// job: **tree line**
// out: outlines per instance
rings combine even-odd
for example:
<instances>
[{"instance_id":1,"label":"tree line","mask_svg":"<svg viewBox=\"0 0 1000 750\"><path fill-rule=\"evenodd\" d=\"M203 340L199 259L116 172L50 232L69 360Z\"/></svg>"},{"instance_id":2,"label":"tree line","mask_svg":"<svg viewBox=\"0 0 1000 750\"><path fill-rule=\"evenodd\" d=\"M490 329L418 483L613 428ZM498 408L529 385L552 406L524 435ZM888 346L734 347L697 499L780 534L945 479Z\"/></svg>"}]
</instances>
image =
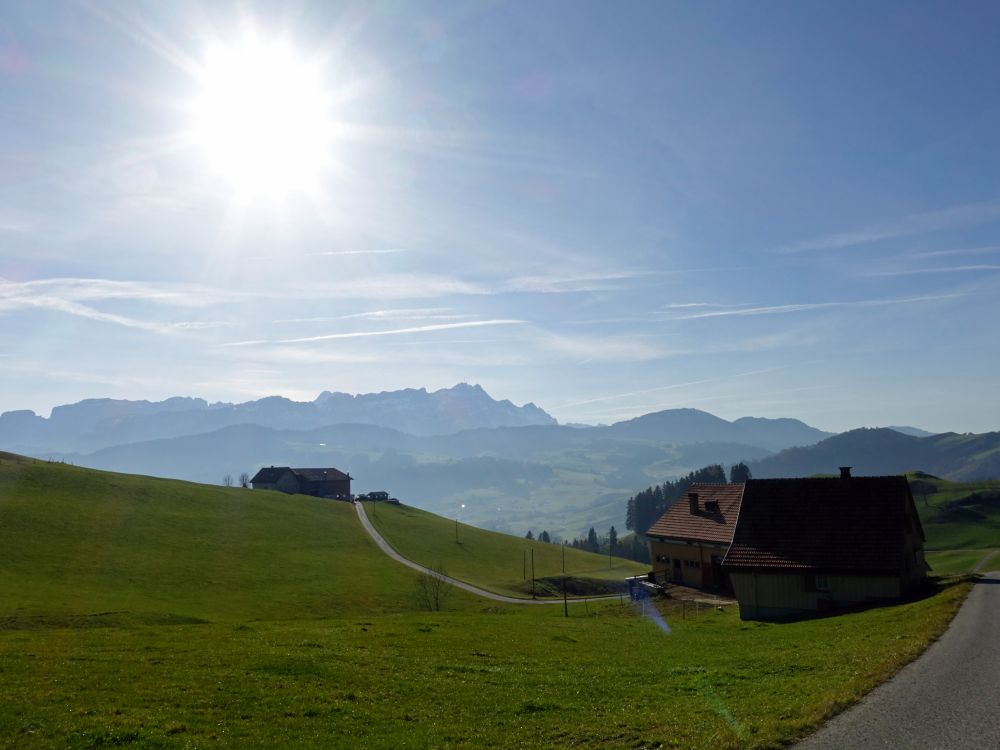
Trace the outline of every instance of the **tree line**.
<instances>
[{"instance_id":1,"label":"tree line","mask_svg":"<svg viewBox=\"0 0 1000 750\"><path fill-rule=\"evenodd\" d=\"M704 467L674 481L668 481L639 492L627 500L626 528L640 534L645 534L660 516L695 483L727 483L727 477L724 466L717 464ZM742 483L751 477L750 470L744 462L740 462L730 467L728 478L729 483Z\"/></svg>"}]
</instances>

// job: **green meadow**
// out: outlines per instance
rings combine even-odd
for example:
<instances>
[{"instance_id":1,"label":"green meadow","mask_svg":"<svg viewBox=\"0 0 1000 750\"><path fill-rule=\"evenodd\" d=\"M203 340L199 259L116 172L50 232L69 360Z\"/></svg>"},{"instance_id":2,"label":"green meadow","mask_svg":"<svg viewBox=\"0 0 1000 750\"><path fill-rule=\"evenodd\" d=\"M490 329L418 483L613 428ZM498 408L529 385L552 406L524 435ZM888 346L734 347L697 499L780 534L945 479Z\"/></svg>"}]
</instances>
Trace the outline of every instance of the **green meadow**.
<instances>
[{"instance_id":1,"label":"green meadow","mask_svg":"<svg viewBox=\"0 0 1000 750\"><path fill-rule=\"evenodd\" d=\"M782 625L741 622L734 611L662 609L670 633L618 601L572 603L566 618L562 606L503 606L455 591L444 612L419 611L413 597L415 573L383 556L364 534L349 504L97 472L4 456L0 465L0 746L14 748L202 748L206 747L373 748L585 747L602 748L772 748L786 745L890 675L942 632L965 594L967 584L948 585L919 601ZM513 579L510 558L523 554L524 540L511 537L509 550L492 537L500 557L492 573L485 556L467 568L467 575L498 586ZM413 536L450 522L424 518ZM384 522L404 530L404 509Z\"/></svg>"},{"instance_id":2,"label":"green meadow","mask_svg":"<svg viewBox=\"0 0 1000 750\"><path fill-rule=\"evenodd\" d=\"M984 571L1000 566L1000 558L990 553L1000 548L1000 481L953 482L920 474L910 474L909 478L915 501L926 536L926 557L934 572L944 574L971 572L977 564L985 558Z\"/></svg>"},{"instance_id":3,"label":"green meadow","mask_svg":"<svg viewBox=\"0 0 1000 750\"><path fill-rule=\"evenodd\" d=\"M650 566L622 558L605 556L548 543L518 538L461 524L410 506L371 502L365 502L364 507L369 518L385 539L402 555L429 567L443 566L450 575L488 590L512 596L524 596L531 593L532 560L536 579L555 579L564 575L580 580L597 582L596 589L601 582L621 583L625 577L647 573Z\"/></svg>"}]
</instances>

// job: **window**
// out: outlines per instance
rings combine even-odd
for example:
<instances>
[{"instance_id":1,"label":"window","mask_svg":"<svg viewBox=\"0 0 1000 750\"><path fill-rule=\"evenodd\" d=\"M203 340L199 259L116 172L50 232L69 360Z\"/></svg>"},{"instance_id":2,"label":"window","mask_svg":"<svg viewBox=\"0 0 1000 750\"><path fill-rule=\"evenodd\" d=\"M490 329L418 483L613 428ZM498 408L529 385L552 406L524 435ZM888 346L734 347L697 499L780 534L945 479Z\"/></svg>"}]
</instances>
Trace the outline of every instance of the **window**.
<instances>
[{"instance_id":1,"label":"window","mask_svg":"<svg viewBox=\"0 0 1000 750\"><path fill-rule=\"evenodd\" d=\"M829 584L827 575L823 574L812 574L804 576L805 591L810 592L829 592Z\"/></svg>"},{"instance_id":2,"label":"window","mask_svg":"<svg viewBox=\"0 0 1000 750\"><path fill-rule=\"evenodd\" d=\"M656 562L661 563L669 563L669 557L666 556L661 554L657 554L655 558Z\"/></svg>"}]
</instances>

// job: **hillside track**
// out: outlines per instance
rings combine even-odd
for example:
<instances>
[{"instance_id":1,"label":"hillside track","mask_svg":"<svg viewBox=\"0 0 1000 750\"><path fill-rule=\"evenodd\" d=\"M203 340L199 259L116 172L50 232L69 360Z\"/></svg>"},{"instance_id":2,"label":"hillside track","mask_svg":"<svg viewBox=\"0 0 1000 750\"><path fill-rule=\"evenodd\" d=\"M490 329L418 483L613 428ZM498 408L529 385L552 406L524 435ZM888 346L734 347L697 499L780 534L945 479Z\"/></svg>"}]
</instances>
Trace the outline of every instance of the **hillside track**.
<instances>
[{"instance_id":1,"label":"hillside track","mask_svg":"<svg viewBox=\"0 0 1000 750\"><path fill-rule=\"evenodd\" d=\"M996 549L990 549L979 561L973 569L972 573L979 573L986 564L990 562L992 557L999 551Z\"/></svg>"},{"instance_id":2,"label":"hillside track","mask_svg":"<svg viewBox=\"0 0 1000 750\"><path fill-rule=\"evenodd\" d=\"M563 599L533 599L513 597L498 594L475 586L447 575L442 575L399 554L375 528L368 517L361 502L355 502L355 507L360 523L376 544L384 553L396 561L422 573L426 573L442 579L462 590L484 598L503 603L525 605L542 605L563 604ZM588 601L619 598L615 595L587 597ZM569 601L583 601L583 598L573 597Z\"/></svg>"},{"instance_id":3,"label":"hillside track","mask_svg":"<svg viewBox=\"0 0 1000 750\"><path fill-rule=\"evenodd\" d=\"M1000 572L994 571L981 576L945 634L920 657L902 670L892 679L873 691L855 706L836 717L815 734L795 746L796 750L864 750L868 749L917 750L1000 749L1000 649L996 646L1000 631Z\"/></svg>"}]
</instances>

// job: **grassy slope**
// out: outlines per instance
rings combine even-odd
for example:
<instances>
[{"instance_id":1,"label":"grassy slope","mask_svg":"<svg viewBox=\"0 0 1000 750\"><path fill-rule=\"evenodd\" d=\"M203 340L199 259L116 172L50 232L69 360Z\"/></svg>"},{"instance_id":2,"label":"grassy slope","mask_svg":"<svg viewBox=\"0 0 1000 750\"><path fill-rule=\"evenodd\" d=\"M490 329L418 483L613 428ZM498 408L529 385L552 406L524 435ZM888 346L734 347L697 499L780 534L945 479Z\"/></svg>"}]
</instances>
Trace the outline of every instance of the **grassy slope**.
<instances>
[{"instance_id":1,"label":"grassy slope","mask_svg":"<svg viewBox=\"0 0 1000 750\"><path fill-rule=\"evenodd\" d=\"M166 613L212 619L324 617L355 611L397 611L407 608L411 572L387 559L363 532L349 504L326 502L310 498L90 471L65 465L13 460L0 457L0 601L0 615L75 614L119 610Z\"/></svg>"},{"instance_id":2,"label":"grassy slope","mask_svg":"<svg viewBox=\"0 0 1000 750\"><path fill-rule=\"evenodd\" d=\"M928 547L932 549L984 548L1000 546L1000 481L965 482L961 483L935 479L923 479L937 488L937 492L929 494L914 493L914 498L925 529ZM980 500L970 499L974 494L980 495Z\"/></svg>"},{"instance_id":3,"label":"grassy slope","mask_svg":"<svg viewBox=\"0 0 1000 750\"><path fill-rule=\"evenodd\" d=\"M24 748L184 747L624 747L760 748L780 746L887 676L943 630L965 591L958 585L922 601L787 625L741 623L733 610L685 619L669 611L670 636L618 605L571 604L568 619L559 607L498 607L456 593L449 613L414 612L409 603L410 573L383 557L360 532L350 506L277 495L91 472L58 465L2 462L0 467L0 746Z\"/></svg>"},{"instance_id":4,"label":"grassy slope","mask_svg":"<svg viewBox=\"0 0 1000 750\"><path fill-rule=\"evenodd\" d=\"M974 549L970 550L951 550L931 551L924 554L934 573L939 575L960 574L971 572L981 561L985 560L983 570L991 570L997 564L996 551L991 550Z\"/></svg>"},{"instance_id":5,"label":"grassy slope","mask_svg":"<svg viewBox=\"0 0 1000 750\"><path fill-rule=\"evenodd\" d=\"M519 596L530 590L530 553L534 551L535 577L539 579L562 574L562 546L517 538L460 524L458 534L460 543L456 543L454 522L412 507L365 502L366 511L373 523L396 550L408 558L429 566L443 565L449 574L492 591ZM650 566L620 558L609 559L605 556L568 548L565 553L566 575L577 577L619 581L626 577L647 572ZM525 552L529 555L527 573L529 581L525 581Z\"/></svg>"},{"instance_id":6,"label":"grassy slope","mask_svg":"<svg viewBox=\"0 0 1000 750\"><path fill-rule=\"evenodd\" d=\"M1000 481L956 482L909 474L911 482L915 480L914 498L926 535L927 559L935 573L962 573L970 571L991 549L1000 547ZM935 492L923 493L919 489L921 483L933 485Z\"/></svg>"}]
</instances>

